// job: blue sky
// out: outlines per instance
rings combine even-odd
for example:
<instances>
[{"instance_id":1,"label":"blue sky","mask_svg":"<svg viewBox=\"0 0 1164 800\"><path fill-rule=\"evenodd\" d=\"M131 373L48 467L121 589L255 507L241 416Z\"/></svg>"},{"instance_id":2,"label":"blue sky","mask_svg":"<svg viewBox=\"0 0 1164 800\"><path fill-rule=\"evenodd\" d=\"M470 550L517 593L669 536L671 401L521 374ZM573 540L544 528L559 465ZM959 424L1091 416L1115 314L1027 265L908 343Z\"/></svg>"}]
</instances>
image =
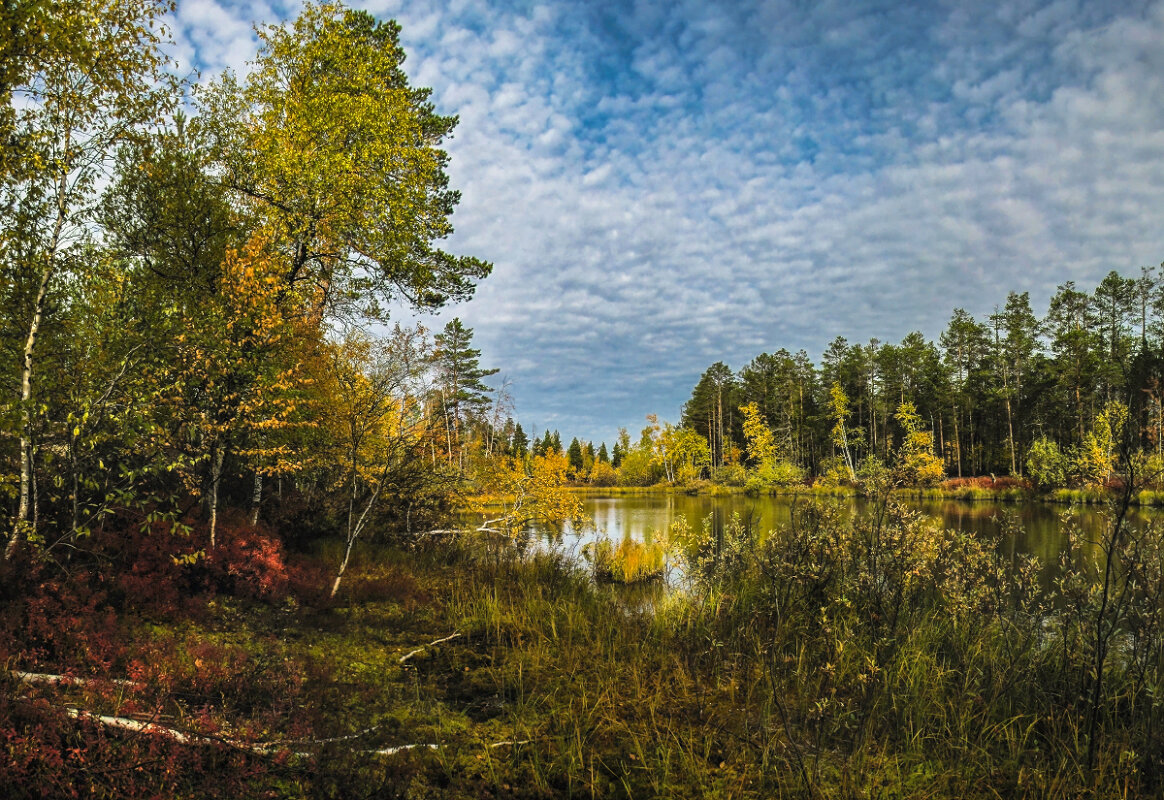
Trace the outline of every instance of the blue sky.
<instances>
[{"instance_id":1,"label":"blue sky","mask_svg":"<svg viewBox=\"0 0 1164 800\"><path fill-rule=\"evenodd\" d=\"M1058 285L1072 279L1088 291L1112 268L1131 276L1164 258L1164 2L889 2L654 0L631 2L530 2L374 0L354 5L400 22L411 83L430 87L439 112L461 116L450 150L452 183L463 192L449 249L491 260L496 267L472 301L421 321L436 328L455 315L475 330L484 365L500 367L526 430L559 429L563 435L611 441L621 424L636 432L650 411L674 421L703 369L719 359L738 369L759 352L803 348L816 361L832 339L897 341L914 329L935 340L957 306L982 318L1012 291L1028 291L1039 314ZM298 4L232 4L206 0L179 0L173 23L177 58L209 75L228 66L241 71L255 51L253 22L277 22L295 15Z\"/></svg>"}]
</instances>

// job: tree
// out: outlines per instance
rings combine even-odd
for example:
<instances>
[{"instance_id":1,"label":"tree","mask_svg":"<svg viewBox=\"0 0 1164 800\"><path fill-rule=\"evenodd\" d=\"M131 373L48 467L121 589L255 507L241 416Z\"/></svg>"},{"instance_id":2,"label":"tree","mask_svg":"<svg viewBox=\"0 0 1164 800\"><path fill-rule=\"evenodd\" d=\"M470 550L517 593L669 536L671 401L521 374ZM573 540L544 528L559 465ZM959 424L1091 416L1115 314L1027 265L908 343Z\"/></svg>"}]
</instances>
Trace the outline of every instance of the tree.
<instances>
[{"instance_id":1,"label":"tree","mask_svg":"<svg viewBox=\"0 0 1164 800\"><path fill-rule=\"evenodd\" d=\"M1139 301L1136 280L1124 278L1113 270L1103 280L1093 293L1091 300L1098 327L1102 327L1108 350L1106 368L1115 372L1105 376L1109 389L1121 377L1120 370L1129 354L1131 347L1129 336Z\"/></svg>"},{"instance_id":2,"label":"tree","mask_svg":"<svg viewBox=\"0 0 1164 800\"><path fill-rule=\"evenodd\" d=\"M685 484L697 479L710 460L710 453L707 440L691 428L676 427L667 421L659 425L656 415L651 414L646 416L650 424L643 432L641 447L650 449L652 464L662 469L663 475L668 482Z\"/></svg>"},{"instance_id":3,"label":"tree","mask_svg":"<svg viewBox=\"0 0 1164 800\"><path fill-rule=\"evenodd\" d=\"M747 445L747 453L754 466L759 468L777 458L777 450L772 432L762 417L758 404L753 402L739 408L744 418L743 427Z\"/></svg>"},{"instance_id":4,"label":"tree","mask_svg":"<svg viewBox=\"0 0 1164 800\"><path fill-rule=\"evenodd\" d=\"M845 425L850 413L849 400L839 383L834 383L830 391L830 416L833 421L832 437L834 445L840 449L851 480L856 482L856 473L850 447L849 435Z\"/></svg>"},{"instance_id":5,"label":"tree","mask_svg":"<svg viewBox=\"0 0 1164 800\"><path fill-rule=\"evenodd\" d=\"M905 478L912 482L923 485L931 485L944 479L944 469L941 461L933 452L933 434L923 428L921 419L913 403L908 401L899 405L895 417L904 430L905 434L899 452L899 465Z\"/></svg>"},{"instance_id":6,"label":"tree","mask_svg":"<svg viewBox=\"0 0 1164 800\"><path fill-rule=\"evenodd\" d=\"M268 225L286 254L285 285L308 284L318 315L328 309L380 315L380 302L401 296L415 307L438 308L448 301L467 299L492 267L479 259L452 256L434 246L452 232L450 218L460 194L448 188L447 154L438 146L456 125L456 118L436 115L428 88L411 88L402 68L404 57L396 22L377 22L371 15L331 2L307 5L293 24L260 29L261 51L242 84L230 73L198 96L203 122L223 184Z\"/></svg>"},{"instance_id":7,"label":"tree","mask_svg":"<svg viewBox=\"0 0 1164 800\"><path fill-rule=\"evenodd\" d=\"M209 525L210 547L215 546L220 491L226 457L236 454L247 457L256 473L286 471L291 448L274 440L271 434L293 424L298 401L297 390L304 380L300 347L312 341L317 331L298 317L289 317L282 311L279 263L266 239L256 235L240 250L227 250L217 282L218 291L202 297L197 311L181 314L174 321L174 360L162 365L156 381L162 405L170 411L163 425L173 436L176 447L184 449L189 458L179 467L190 482L190 488L202 497Z\"/></svg>"},{"instance_id":8,"label":"tree","mask_svg":"<svg viewBox=\"0 0 1164 800\"><path fill-rule=\"evenodd\" d=\"M581 445L575 436L571 441L567 451L567 457L569 468L572 474L579 477L583 475L582 471L584 466L583 453Z\"/></svg>"},{"instance_id":9,"label":"tree","mask_svg":"<svg viewBox=\"0 0 1164 800\"><path fill-rule=\"evenodd\" d=\"M1079 448L1077 458L1077 469L1085 484L1102 486L1116 470L1118 445L1122 437L1128 414L1127 406L1118 401L1112 401L1105 405L1103 409L1095 418L1091 428L1085 436Z\"/></svg>"},{"instance_id":10,"label":"tree","mask_svg":"<svg viewBox=\"0 0 1164 800\"><path fill-rule=\"evenodd\" d=\"M534 455L527 466L512 458L504 457L485 462L478 477L478 487L482 490L480 514L484 515L500 506L501 514L483 520L477 528L478 532L495 532L510 535L522 530L531 522L537 520L553 523L584 518L581 500L565 490L568 466L566 458L559 452L551 452L544 455Z\"/></svg>"},{"instance_id":11,"label":"tree","mask_svg":"<svg viewBox=\"0 0 1164 800\"><path fill-rule=\"evenodd\" d=\"M337 594L356 540L364 533L379 502L389 498L406 507L406 526L410 527L410 511L416 497L420 472L429 478L424 483L440 482L443 476L435 470L424 469L423 440L427 432L420 399L425 346L423 329L402 329L398 325L389 338L373 340L355 331L329 346L321 382L328 400L323 418L340 450L340 460L344 465L337 488L346 489L345 528L346 548L331 589L332 598Z\"/></svg>"},{"instance_id":12,"label":"tree","mask_svg":"<svg viewBox=\"0 0 1164 800\"><path fill-rule=\"evenodd\" d=\"M1074 413L1078 441L1082 441L1087 414L1087 404L1091 398L1097 364L1095 354L1096 335L1090 297L1075 288L1074 282L1069 281L1058 287L1057 293L1052 297L1045 323L1046 331L1051 340L1051 348L1055 358L1054 367L1059 388L1067 405Z\"/></svg>"},{"instance_id":13,"label":"tree","mask_svg":"<svg viewBox=\"0 0 1164 800\"><path fill-rule=\"evenodd\" d=\"M524 459L528 453L529 449L529 440L520 423L516 423L509 447L509 454L519 459Z\"/></svg>"},{"instance_id":14,"label":"tree","mask_svg":"<svg viewBox=\"0 0 1164 800\"><path fill-rule=\"evenodd\" d=\"M733 411L739 404L735 402L736 380L731 370L724 362L716 362L704 372L682 411L682 425L701 433L710 444L713 466L721 466L728 462L728 453L733 447L735 421Z\"/></svg>"},{"instance_id":15,"label":"tree","mask_svg":"<svg viewBox=\"0 0 1164 800\"><path fill-rule=\"evenodd\" d=\"M138 135L145 124L158 118L174 93L174 81L167 77L156 20L166 8L161 0L97 0L91 3L67 2L54 6L4 4L5 21L16 34L4 47L13 60L0 68L0 102L5 100L0 125L19 146L19 162L0 164L0 228L4 229L2 261L5 281L19 288L19 308L13 310L20 319L23 344L20 355L19 401L20 413L20 478L15 526L5 553L10 555L18 541L33 526L33 495L36 403L34 396L38 339L52 299L62 288L64 274L86 269L83 259L93 190L103 175L117 145ZM18 111L11 106L15 95L24 100Z\"/></svg>"},{"instance_id":16,"label":"tree","mask_svg":"<svg viewBox=\"0 0 1164 800\"><path fill-rule=\"evenodd\" d=\"M489 393L493 390L481 380L496 373L498 369L482 369L479 365L480 350L471 347L473 332L464 326L458 317L445 324L443 332L435 336L431 362L436 372L439 408L446 430L447 458L451 462L455 457L459 466L463 468L463 440L467 423L484 412L490 405Z\"/></svg>"},{"instance_id":17,"label":"tree","mask_svg":"<svg viewBox=\"0 0 1164 800\"><path fill-rule=\"evenodd\" d=\"M1014 411L1015 405L1022 402L1024 386L1037 350L1039 323L1030 306L1028 293L1009 292L1005 309L992 315L991 320L995 329L996 367L1001 379L1001 387L1006 409L1007 421L1007 436L1010 453L1010 475L1022 475L1015 438Z\"/></svg>"},{"instance_id":18,"label":"tree","mask_svg":"<svg viewBox=\"0 0 1164 800\"><path fill-rule=\"evenodd\" d=\"M948 368L952 372L953 388L951 395L951 415L954 426L955 458L958 477L962 477L963 461L963 434L966 427L963 423L964 414L968 415L971 429L973 431L974 415L973 401L976 394L970 391L969 381L984 359L988 346L987 330L962 308L956 308L939 340L944 351L944 360Z\"/></svg>"},{"instance_id":19,"label":"tree","mask_svg":"<svg viewBox=\"0 0 1164 800\"><path fill-rule=\"evenodd\" d=\"M1044 436L1033 441L1027 453L1026 468L1029 477L1037 490L1044 491L1064 485L1068 474L1069 460L1054 441Z\"/></svg>"}]
</instances>

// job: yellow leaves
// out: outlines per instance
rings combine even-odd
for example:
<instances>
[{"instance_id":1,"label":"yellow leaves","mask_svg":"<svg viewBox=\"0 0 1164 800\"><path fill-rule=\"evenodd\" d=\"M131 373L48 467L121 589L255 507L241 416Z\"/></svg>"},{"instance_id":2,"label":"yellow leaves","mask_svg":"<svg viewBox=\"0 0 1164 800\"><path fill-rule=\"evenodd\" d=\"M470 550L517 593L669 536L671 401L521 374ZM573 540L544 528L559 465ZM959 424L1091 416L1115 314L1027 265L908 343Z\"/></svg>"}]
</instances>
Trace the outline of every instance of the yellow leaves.
<instances>
[{"instance_id":1,"label":"yellow leaves","mask_svg":"<svg viewBox=\"0 0 1164 800\"><path fill-rule=\"evenodd\" d=\"M1079 447L1076 459L1076 467L1086 484L1095 485L1104 483L1116 468L1116 444L1121 435L1128 416L1128 407L1117 400L1108 403L1096 417L1091 427Z\"/></svg>"},{"instance_id":2,"label":"yellow leaves","mask_svg":"<svg viewBox=\"0 0 1164 800\"><path fill-rule=\"evenodd\" d=\"M945 469L943 463L934 453L933 433L921 427L922 423L921 418L912 402L904 402L899 406L895 417L905 430L905 435L899 454L900 464L907 477L917 483L927 485L939 482L945 477Z\"/></svg>"},{"instance_id":3,"label":"yellow leaves","mask_svg":"<svg viewBox=\"0 0 1164 800\"><path fill-rule=\"evenodd\" d=\"M762 465L775 459L777 452L775 441L772 432L763 419L757 403L754 401L740 408L744 416L743 430L747 443L748 454L757 465Z\"/></svg>"}]
</instances>

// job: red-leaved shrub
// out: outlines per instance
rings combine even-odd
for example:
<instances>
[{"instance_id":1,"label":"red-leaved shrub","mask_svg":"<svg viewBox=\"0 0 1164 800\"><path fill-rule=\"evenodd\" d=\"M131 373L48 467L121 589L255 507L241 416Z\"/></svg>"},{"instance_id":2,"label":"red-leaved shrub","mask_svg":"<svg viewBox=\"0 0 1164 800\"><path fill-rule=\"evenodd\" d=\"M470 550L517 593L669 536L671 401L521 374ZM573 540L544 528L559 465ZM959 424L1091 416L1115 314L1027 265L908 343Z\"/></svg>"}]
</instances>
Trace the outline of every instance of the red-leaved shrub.
<instances>
[{"instance_id":1,"label":"red-leaved shrub","mask_svg":"<svg viewBox=\"0 0 1164 800\"><path fill-rule=\"evenodd\" d=\"M288 585L288 573L281 541L267 530L244 523L223 524L219 529L216 546L208 551L208 565L220 591L238 596L266 600L277 600L286 596Z\"/></svg>"},{"instance_id":2,"label":"red-leaved shrub","mask_svg":"<svg viewBox=\"0 0 1164 800\"><path fill-rule=\"evenodd\" d=\"M1032 487L1028 480L1009 476L996 477L992 476L981 476L977 477L951 478L944 481L940 486L945 490L955 490L967 488L973 488L993 491L1011 489L1028 489Z\"/></svg>"},{"instance_id":3,"label":"red-leaved shrub","mask_svg":"<svg viewBox=\"0 0 1164 800\"><path fill-rule=\"evenodd\" d=\"M71 575L63 573L56 565L39 560L25 548L8 560L0 563L0 662L13 666L33 666L52 665L78 673L103 673L116 655L120 641L116 616L109 606L99 578L88 571L78 570Z\"/></svg>"}]
</instances>

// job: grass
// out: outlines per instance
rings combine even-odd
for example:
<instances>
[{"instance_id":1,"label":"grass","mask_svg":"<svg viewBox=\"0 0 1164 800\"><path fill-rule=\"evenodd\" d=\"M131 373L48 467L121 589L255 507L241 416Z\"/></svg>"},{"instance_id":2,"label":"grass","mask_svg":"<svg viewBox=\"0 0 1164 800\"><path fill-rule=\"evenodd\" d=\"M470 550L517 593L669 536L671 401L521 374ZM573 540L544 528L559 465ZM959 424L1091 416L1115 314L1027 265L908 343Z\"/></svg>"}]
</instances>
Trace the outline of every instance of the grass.
<instances>
[{"instance_id":1,"label":"grass","mask_svg":"<svg viewBox=\"0 0 1164 800\"><path fill-rule=\"evenodd\" d=\"M617 544L607 538L601 538L586 546L585 555L591 565L596 581L628 585L661 580L665 577L669 563L669 547L665 540L652 539L641 543L627 535Z\"/></svg>"},{"instance_id":2,"label":"grass","mask_svg":"<svg viewBox=\"0 0 1164 800\"><path fill-rule=\"evenodd\" d=\"M656 571L666 542L607 544L608 584L558 552L514 550L476 537L406 548L368 546L358 551L337 603L272 603L221 598L200 618L164 622L124 619L126 636L140 652L182 652L212 647L244 654L223 663L256 666L231 692L205 698L239 716L272 701L287 684L293 730L267 718L264 738L325 740L310 758L275 762L253 793L284 797L932 798L1157 796L1164 754L1152 692L1161 674L1164 631L1149 615L1125 614L1103 699L1095 764L1086 765L1083 754L1095 600L1087 575L1070 572L1054 609L1040 598L1037 565L997 561L991 543L940 530L924 518L888 504L879 520L850 521L837 507L805 503L789 528L764 536L735 519L720 534L694 530L683 542L690 585L670 592L658 582L623 586ZM442 746L374 756L369 750L430 742ZM338 556L329 542L310 556L329 565ZM1164 570L1138 572L1152 587Z\"/></svg>"}]
</instances>

